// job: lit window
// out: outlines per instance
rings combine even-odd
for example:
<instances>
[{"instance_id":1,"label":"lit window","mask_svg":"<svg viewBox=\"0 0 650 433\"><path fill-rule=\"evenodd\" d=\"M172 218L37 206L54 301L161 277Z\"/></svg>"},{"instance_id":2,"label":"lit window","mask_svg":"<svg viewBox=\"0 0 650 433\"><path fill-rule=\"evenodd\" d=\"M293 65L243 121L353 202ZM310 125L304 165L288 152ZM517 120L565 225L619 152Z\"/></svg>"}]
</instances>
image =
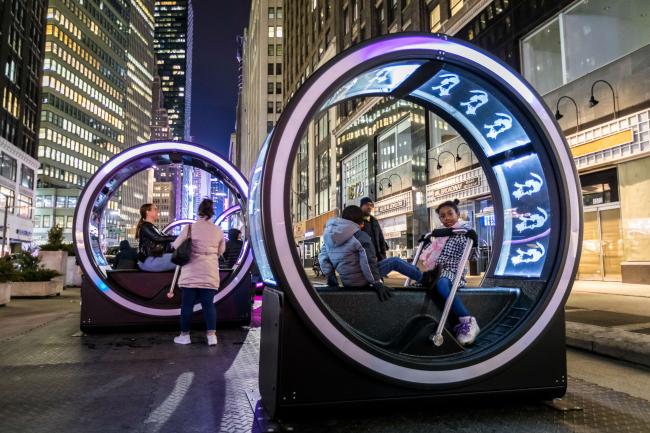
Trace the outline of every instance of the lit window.
<instances>
[{"instance_id":1,"label":"lit window","mask_svg":"<svg viewBox=\"0 0 650 433\"><path fill-rule=\"evenodd\" d=\"M439 31L441 27L440 5L437 5L431 10L430 15L430 30L433 34L434 33Z\"/></svg>"}]
</instances>

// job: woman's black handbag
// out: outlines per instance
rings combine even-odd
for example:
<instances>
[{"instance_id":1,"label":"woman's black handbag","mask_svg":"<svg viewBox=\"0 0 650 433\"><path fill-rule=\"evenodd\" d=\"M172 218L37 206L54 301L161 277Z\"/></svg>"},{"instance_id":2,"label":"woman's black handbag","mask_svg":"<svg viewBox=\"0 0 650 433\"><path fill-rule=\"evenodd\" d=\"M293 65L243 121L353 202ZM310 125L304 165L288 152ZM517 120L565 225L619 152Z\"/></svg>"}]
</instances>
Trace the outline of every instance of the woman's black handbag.
<instances>
[{"instance_id":1,"label":"woman's black handbag","mask_svg":"<svg viewBox=\"0 0 650 433\"><path fill-rule=\"evenodd\" d=\"M186 239L173 251L171 260L175 265L180 266L185 266L190 260L192 251L191 226L190 224L188 231L188 235Z\"/></svg>"}]
</instances>

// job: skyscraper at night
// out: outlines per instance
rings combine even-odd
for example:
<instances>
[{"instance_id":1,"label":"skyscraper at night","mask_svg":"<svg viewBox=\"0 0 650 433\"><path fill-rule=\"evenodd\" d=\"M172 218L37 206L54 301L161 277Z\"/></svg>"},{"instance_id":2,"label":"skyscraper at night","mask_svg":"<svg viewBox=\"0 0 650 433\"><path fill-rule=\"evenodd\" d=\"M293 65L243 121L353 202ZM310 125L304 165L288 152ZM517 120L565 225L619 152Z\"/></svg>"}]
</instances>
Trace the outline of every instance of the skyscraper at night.
<instances>
[{"instance_id":1,"label":"skyscraper at night","mask_svg":"<svg viewBox=\"0 0 650 433\"><path fill-rule=\"evenodd\" d=\"M99 5L94 2L74 3L67 0L52 0L48 3L40 137L38 156L41 162L37 195L36 221L41 220L40 230L35 228L34 240L43 241L49 228L55 225L63 226L66 239L70 240L74 210L80 191L95 171L111 157L122 150L148 140L150 135L153 71L153 0L117 0ZM112 243L121 238L132 237L140 204L149 200L149 187L146 173L128 179L109 205L105 219L106 243Z\"/></svg>"},{"instance_id":2,"label":"skyscraper at night","mask_svg":"<svg viewBox=\"0 0 650 433\"><path fill-rule=\"evenodd\" d=\"M166 109L170 126L171 138L175 140L190 140L191 101L192 52L193 38L193 10L191 0L155 0L155 39L154 44L158 74L161 80L161 89L163 97L162 106ZM181 185L180 193L174 194L181 199L176 205L176 218L189 218L193 206L192 191L192 170L186 167L177 171L183 178L171 180L177 185Z\"/></svg>"},{"instance_id":3,"label":"skyscraper at night","mask_svg":"<svg viewBox=\"0 0 650 433\"><path fill-rule=\"evenodd\" d=\"M154 43L158 74L161 78L161 89L164 96L163 105L167 111L171 128L171 137L177 141L189 138L189 128L191 117L191 89L192 55L193 13L191 0L155 0L155 38Z\"/></svg>"}]
</instances>

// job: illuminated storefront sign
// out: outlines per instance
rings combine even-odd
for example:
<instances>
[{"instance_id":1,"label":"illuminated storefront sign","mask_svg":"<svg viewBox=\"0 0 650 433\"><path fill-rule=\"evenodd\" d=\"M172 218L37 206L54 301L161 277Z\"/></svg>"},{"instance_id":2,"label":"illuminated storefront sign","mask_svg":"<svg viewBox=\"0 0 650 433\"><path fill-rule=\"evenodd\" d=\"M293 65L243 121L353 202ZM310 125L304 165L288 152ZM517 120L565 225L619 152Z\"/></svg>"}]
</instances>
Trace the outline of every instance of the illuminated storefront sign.
<instances>
[{"instance_id":1,"label":"illuminated storefront sign","mask_svg":"<svg viewBox=\"0 0 650 433\"><path fill-rule=\"evenodd\" d=\"M432 188L431 193L434 199L437 199L444 196L468 189L478 187L481 185L481 177L474 177L467 180L447 186L439 188Z\"/></svg>"},{"instance_id":2,"label":"illuminated storefront sign","mask_svg":"<svg viewBox=\"0 0 650 433\"><path fill-rule=\"evenodd\" d=\"M408 191L377 202L375 204L375 217L379 219L411 212L413 211L413 196L411 191Z\"/></svg>"},{"instance_id":3,"label":"illuminated storefront sign","mask_svg":"<svg viewBox=\"0 0 650 433\"><path fill-rule=\"evenodd\" d=\"M490 194L490 189L482 169L477 168L472 170L449 177L441 181L428 184L426 188L426 198L427 208L435 207L443 201L457 199L461 200L484 195Z\"/></svg>"}]
</instances>

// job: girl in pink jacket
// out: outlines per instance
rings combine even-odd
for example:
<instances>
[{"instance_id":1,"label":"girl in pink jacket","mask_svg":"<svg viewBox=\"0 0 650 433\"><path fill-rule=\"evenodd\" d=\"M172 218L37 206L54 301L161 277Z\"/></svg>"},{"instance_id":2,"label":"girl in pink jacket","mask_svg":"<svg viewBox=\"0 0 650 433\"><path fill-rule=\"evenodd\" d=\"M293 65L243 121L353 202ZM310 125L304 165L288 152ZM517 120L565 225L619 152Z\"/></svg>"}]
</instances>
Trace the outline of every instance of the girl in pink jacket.
<instances>
[{"instance_id":1,"label":"girl in pink jacket","mask_svg":"<svg viewBox=\"0 0 650 433\"><path fill-rule=\"evenodd\" d=\"M212 222L214 207L212 200L204 199L200 204L198 210L199 217L196 223L185 227L172 245L176 248L190 235L192 243L192 254L189 262L182 267L178 284L181 289L181 334L173 339L176 344L190 344L190 324L195 302L200 301L207 330L207 339L208 345L217 345L217 338L215 333L216 325L216 312L213 298L220 286L219 265L219 257L225 252L225 243L223 231Z\"/></svg>"}]
</instances>

